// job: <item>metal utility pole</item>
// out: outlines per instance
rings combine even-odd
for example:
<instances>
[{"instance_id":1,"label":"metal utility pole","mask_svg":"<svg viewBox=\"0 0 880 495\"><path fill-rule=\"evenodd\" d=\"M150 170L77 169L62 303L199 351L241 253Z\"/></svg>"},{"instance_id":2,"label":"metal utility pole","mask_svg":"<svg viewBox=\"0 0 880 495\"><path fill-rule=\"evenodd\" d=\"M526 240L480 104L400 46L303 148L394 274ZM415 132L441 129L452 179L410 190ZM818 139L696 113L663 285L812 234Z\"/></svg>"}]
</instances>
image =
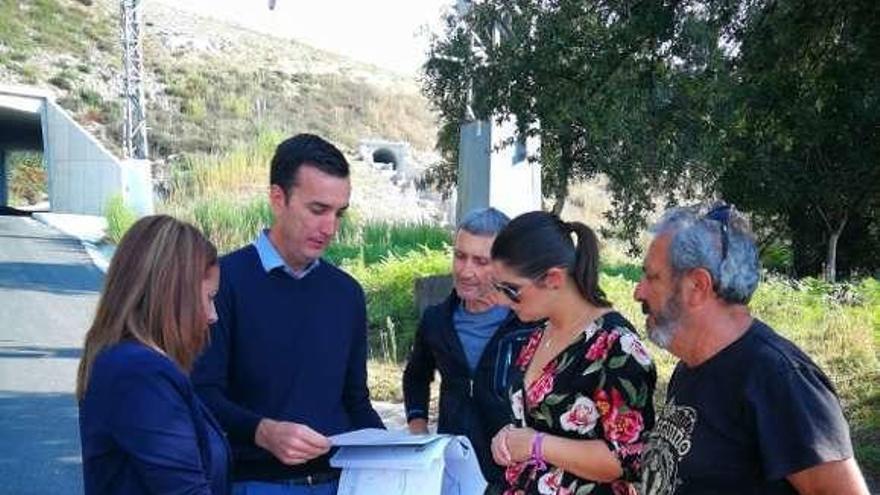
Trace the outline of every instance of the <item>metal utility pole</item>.
<instances>
[{"instance_id":1,"label":"metal utility pole","mask_svg":"<svg viewBox=\"0 0 880 495\"><path fill-rule=\"evenodd\" d=\"M141 159L148 159L147 129L144 94L143 89L143 65L142 22L141 12L142 0L122 0L120 9L122 29L123 61L124 72L123 76L124 120L124 153L126 158Z\"/></svg>"}]
</instances>

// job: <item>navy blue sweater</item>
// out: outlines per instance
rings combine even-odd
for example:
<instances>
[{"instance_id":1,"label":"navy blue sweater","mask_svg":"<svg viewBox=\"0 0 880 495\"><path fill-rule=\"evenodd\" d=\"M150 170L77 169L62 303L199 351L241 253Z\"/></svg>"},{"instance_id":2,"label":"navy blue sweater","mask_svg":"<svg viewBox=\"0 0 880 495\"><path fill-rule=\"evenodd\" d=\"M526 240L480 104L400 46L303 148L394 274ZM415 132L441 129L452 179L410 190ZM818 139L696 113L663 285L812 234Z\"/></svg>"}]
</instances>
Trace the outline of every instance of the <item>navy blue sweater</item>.
<instances>
[{"instance_id":1,"label":"navy blue sweater","mask_svg":"<svg viewBox=\"0 0 880 495\"><path fill-rule=\"evenodd\" d=\"M323 262L302 279L295 279L279 268L267 273L262 266L256 248L250 245L225 256L220 260L221 282L216 302L219 321L212 327L211 342L196 364L192 377L196 390L227 431L233 451L233 477L237 480L258 480L290 478L329 470L328 455L299 466L286 466L253 442L258 421L265 418L303 423L326 436L359 428L382 427L382 422L370 404L366 378L366 314L363 290L353 278L329 263Z\"/></svg>"}]
</instances>

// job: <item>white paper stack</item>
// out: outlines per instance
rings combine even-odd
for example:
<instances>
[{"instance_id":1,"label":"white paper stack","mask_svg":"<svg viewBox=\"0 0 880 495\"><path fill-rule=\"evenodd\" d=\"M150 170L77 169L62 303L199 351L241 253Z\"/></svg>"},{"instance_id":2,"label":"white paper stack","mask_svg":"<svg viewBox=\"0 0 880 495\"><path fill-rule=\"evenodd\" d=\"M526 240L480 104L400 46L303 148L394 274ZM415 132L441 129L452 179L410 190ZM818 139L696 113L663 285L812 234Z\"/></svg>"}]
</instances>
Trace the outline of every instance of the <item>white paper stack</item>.
<instances>
[{"instance_id":1,"label":"white paper stack","mask_svg":"<svg viewBox=\"0 0 880 495\"><path fill-rule=\"evenodd\" d=\"M365 429L330 437L332 444L339 449L331 460L331 466L343 469L339 484L338 495L478 495L484 492L486 485L469 440L462 436L440 435L411 435L405 432L374 429Z\"/></svg>"}]
</instances>

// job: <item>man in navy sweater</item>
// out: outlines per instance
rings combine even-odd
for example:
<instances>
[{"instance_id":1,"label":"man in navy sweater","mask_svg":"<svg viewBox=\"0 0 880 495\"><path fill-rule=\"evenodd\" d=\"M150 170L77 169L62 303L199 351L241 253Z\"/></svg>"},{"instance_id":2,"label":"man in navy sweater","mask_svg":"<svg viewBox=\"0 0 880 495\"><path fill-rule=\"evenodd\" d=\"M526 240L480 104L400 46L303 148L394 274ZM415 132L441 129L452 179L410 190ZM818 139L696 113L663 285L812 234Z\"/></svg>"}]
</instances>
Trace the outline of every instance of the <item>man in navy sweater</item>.
<instances>
[{"instance_id":1,"label":"man in navy sweater","mask_svg":"<svg viewBox=\"0 0 880 495\"><path fill-rule=\"evenodd\" d=\"M269 493L335 495L339 473L328 466L330 443L326 436L359 428L384 426L370 403L366 379L366 311L363 290L353 278L320 257L330 243L350 202L349 165L339 149L315 135L300 134L280 143L272 160L269 198L275 222L252 243L221 258L221 284L216 300L219 322L212 327L211 343L194 367L192 378L198 393L223 425L233 450L233 494Z\"/></svg>"}]
</instances>

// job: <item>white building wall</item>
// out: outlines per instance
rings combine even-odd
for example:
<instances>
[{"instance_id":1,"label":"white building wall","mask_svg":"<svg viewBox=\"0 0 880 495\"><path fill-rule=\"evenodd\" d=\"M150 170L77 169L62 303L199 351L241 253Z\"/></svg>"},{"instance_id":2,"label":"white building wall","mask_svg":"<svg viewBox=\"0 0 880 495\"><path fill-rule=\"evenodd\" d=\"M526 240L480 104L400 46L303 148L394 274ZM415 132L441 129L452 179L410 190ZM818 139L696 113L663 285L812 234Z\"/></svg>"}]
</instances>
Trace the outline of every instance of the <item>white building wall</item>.
<instances>
[{"instance_id":1,"label":"white building wall","mask_svg":"<svg viewBox=\"0 0 880 495\"><path fill-rule=\"evenodd\" d=\"M515 120L509 119L501 124L491 121L474 121L461 126L460 137L456 217L460 218L472 209L493 206L512 218L522 213L541 209L541 168L539 163L529 163L526 157L536 155L540 143L537 138L530 138L524 145L509 142L516 134Z\"/></svg>"}]
</instances>

